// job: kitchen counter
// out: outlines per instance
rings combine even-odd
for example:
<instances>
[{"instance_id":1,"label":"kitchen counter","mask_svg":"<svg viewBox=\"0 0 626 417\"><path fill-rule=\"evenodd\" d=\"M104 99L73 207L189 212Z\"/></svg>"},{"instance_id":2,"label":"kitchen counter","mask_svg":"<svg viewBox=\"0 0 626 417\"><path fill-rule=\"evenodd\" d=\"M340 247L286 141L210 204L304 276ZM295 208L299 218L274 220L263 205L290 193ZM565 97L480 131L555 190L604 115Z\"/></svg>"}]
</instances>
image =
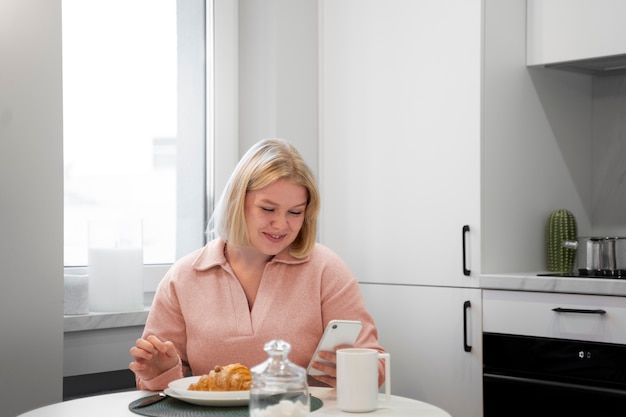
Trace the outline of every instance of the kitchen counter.
<instances>
[{"instance_id":1,"label":"kitchen counter","mask_svg":"<svg viewBox=\"0 0 626 417\"><path fill-rule=\"evenodd\" d=\"M479 281L480 288L485 289L514 290L520 291L543 292L568 293L619 296L626 296L626 279L607 279L595 278L539 276L536 274L545 272L527 273L503 274L485 274L480 276Z\"/></svg>"}]
</instances>

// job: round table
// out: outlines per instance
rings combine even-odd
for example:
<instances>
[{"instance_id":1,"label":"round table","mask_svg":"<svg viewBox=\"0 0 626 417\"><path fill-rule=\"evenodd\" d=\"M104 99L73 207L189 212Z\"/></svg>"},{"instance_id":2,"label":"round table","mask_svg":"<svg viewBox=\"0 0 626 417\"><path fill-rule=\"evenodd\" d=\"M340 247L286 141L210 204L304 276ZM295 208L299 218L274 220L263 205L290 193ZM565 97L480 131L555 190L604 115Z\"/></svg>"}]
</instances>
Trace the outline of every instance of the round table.
<instances>
[{"instance_id":1,"label":"round table","mask_svg":"<svg viewBox=\"0 0 626 417\"><path fill-rule=\"evenodd\" d=\"M128 391L92 396L54 404L35 409L17 417L108 417L112 416L121 417L137 417L139 416L128 409L128 405L135 400L153 394L153 392L145 391ZM336 402L336 392L332 388L310 387L310 393L324 402L322 408L311 413L312 417L359 416L360 415L392 417L451 417L448 413L433 405L416 400L397 396L392 396L390 401L381 401L377 410L366 413L353 413L343 412L338 409Z\"/></svg>"}]
</instances>

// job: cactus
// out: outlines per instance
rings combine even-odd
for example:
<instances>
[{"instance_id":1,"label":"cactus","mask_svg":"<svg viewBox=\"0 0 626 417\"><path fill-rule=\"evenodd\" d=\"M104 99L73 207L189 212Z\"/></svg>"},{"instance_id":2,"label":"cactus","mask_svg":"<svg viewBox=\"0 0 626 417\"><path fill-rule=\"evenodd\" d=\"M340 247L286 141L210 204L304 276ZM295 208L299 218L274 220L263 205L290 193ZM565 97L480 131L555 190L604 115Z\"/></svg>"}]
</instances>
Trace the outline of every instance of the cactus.
<instances>
[{"instance_id":1,"label":"cactus","mask_svg":"<svg viewBox=\"0 0 626 417\"><path fill-rule=\"evenodd\" d=\"M577 227L575 218L572 213L564 209L560 209L552 212L547 220L546 231L547 265L548 271L572 274L577 250L564 247L563 242L567 240L575 240L577 235Z\"/></svg>"}]
</instances>

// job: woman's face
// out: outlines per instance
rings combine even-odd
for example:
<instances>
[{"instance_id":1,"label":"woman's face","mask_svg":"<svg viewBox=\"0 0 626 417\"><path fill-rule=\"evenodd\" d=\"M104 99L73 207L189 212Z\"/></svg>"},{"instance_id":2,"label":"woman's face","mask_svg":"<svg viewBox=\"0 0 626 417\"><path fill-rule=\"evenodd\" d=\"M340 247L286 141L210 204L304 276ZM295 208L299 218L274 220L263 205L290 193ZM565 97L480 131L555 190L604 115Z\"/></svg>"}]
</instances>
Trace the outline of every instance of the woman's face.
<instances>
[{"instance_id":1,"label":"woman's face","mask_svg":"<svg viewBox=\"0 0 626 417\"><path fill-rule=\"evenodd\" d=\"M297 237L303 224L308 195L305 187L284 179L276 181L261 189L247 192L245 199L245 213L249 238L251 246L266 255L271 256L275 255L287 248Z\"/></svg>"}]
</instances>

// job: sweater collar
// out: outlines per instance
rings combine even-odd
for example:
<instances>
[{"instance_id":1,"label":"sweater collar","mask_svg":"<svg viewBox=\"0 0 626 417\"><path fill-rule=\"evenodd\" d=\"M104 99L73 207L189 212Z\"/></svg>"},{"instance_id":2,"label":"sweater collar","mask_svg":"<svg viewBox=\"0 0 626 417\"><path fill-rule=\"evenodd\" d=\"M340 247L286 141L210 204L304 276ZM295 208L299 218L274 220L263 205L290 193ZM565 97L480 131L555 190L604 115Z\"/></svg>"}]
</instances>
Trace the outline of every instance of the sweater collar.
<instances>
[{"instance_id":1,"label":"sweater collar","mask_svg":"<svg viewBox=\"0 0 626 417\"><path fill-rule=\"evenodd\" d=\"M200 251L198 255L192 264L194 269L200 271L204 271L217 266L225 266L227 262L224 252L226 242L221 238L217 238L207 243ZM270 263L297 264L301 264L307 262L310 258L310 256L300 259L293 257L289 252L289 247L273 257Z\"/></svg>"}]
</instances>

